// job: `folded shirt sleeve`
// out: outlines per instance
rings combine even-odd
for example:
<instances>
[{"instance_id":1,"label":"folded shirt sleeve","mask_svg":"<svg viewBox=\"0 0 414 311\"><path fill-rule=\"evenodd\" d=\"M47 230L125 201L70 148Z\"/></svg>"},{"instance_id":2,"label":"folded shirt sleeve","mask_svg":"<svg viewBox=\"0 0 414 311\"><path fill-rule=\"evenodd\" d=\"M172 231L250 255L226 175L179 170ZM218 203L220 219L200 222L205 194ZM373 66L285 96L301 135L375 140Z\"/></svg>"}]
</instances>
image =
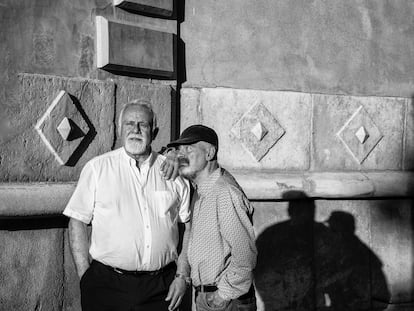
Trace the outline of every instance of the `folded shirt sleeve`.
<instances>
[{"instance_id":1,"label":"folded shirt sleeve","mask_svg":"<svg viewBox=\"0 0 414 311\"><path fill-rule=\"evenodd\" d=\"M91 161L86 164L82 170L81 174L76 187L67 205L63 212L63 214L67 216L78 220L84 223L88 224L92 221L94 207L95 197L96 182L96 178L92 162Z\"/></svg>"},{"instance_id":2,"label":"folded shirt sleeve","mask_svg":"<svg viewBox=\"0 0 414 311\"><path fill-rule=\"evenodd\" d=\"M179 221L183 223L187 223L190 219L190 187L189 182L188 180L181 177L177 177L177 181L179 185L180 204L179 209Z\"/></svg>"}]
</instances>

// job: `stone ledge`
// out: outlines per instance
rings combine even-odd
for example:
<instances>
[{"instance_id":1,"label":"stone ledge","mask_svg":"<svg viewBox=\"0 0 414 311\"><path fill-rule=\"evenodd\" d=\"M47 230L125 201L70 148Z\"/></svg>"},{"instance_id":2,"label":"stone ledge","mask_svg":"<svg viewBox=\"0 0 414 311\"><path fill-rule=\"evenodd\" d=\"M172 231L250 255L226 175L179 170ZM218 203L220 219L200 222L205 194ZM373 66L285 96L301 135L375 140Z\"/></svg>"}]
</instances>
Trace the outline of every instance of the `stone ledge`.
<instances>
[{"instance_id":1,"label":"stone ledge","mask_svg":"<svg viewBox=\"0 0 414 311\"><path fill-rule=\"evenodd\" d=\"M287 191L303 191L307 196L315 198L340 199L391 197L412 197L414 192L414 172L397 172L393 171L381 172L353 172L349 173L337 172L289 173L277 173L269 171L262 172L252 171L230 171L243 188L250 200L280 200ZM0 183L0 217L47 215L61 214L75 187L76 182L69 183Z\"/></svg>"},{"instance_id":2,"label":"stone ledge","mask_svg":"<svg viewBox=\"0 0 414 311\"><path fill-rule=\"evenodd\" d=\"M326 172L284 173L248 171L237 171L233 170L231 172L245 191L246 195L252 200L274 200L283 199L283 194L289 191L303 191L307 196L315 198L365 198L388 197L408 197L413 195L414 189L414 172L397 172L393 171L379 172Z\"/></svg>"},{"instance_id":3,"label":"stone ledge","mask_svg":"<svg viewBox=\"0 0 414 311\"><path fill-rule=\"evenodd\" d=\"M0 216L24 216L47 215L61 214L75 188L76 183L0 183Z\"/></svg>"}]
</instances>

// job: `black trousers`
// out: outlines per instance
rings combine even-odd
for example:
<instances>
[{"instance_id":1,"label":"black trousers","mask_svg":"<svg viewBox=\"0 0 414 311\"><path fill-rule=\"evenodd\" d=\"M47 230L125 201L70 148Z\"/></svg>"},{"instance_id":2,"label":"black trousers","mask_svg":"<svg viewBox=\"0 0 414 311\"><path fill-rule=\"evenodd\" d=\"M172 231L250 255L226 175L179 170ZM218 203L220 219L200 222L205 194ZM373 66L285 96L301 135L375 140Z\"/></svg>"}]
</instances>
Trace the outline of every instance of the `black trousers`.
<instances>
[{"instance_id":1,"label":"black trousers","mask_svg":"<svg viewBox=\"0 0 414 311\"><path fill-rule=\"evenodd\" d=\"M165 301L170 285L174 278L176 270L175 264L168 267L169 268L154 274L140 274L136 275L119 273L107 266L97 261L93 261L90 267L82 277L80 282L82 311L167 311L170 302Z\"/></svg>"}]
</instances>

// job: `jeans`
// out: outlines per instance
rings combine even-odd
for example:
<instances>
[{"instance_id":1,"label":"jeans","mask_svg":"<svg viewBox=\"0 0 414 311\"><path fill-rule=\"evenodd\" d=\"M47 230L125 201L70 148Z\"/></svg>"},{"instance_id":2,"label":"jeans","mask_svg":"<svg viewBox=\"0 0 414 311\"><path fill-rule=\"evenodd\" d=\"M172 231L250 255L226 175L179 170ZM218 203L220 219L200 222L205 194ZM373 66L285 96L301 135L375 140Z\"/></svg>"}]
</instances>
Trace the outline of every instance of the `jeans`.
<instances>
[{"instance_id":1,"label":"jeans","mask_svg":"<svg viewBox=\"0 0 414 311\"><path fill-rule=\"evenodd\" d=\"M255 297L250 298L241 300L237 299L231 300L224 305L219 307L213 306L210 305L207 299L208 296L215 293L204 292L200 292L197 296L196 301L196 310L199 311L257 311L256 301Z\"/></svg>"}]
</instances>

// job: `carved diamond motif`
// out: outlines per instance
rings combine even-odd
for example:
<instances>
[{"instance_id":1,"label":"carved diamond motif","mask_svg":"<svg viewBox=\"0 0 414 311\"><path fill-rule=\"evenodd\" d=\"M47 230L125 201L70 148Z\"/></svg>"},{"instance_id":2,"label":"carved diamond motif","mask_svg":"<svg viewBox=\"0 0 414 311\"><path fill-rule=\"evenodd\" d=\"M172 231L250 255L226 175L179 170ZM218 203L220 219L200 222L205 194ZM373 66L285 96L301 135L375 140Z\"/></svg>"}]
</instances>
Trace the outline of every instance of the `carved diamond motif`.
<instances>
[{"instance_id":1,"label":"carved diamond motif","mask_svg":"<svg viewBox=\"0 0 414 311\"><path fill-rule=\"evenodd\" d=\"M89 132L90 128L84 117L68 93L64 91L60 91L56 98L52 102L43 115L36 124L35 128L46 146L54 156L61 166L67 164L71 157L77 150L86 134Z\"/></svg>"},{"instance_id":2,"label":"carved diamond motif","mask_svg":"<svg viewBox=\"0 0 414 311\"><path fill-rule=\"evenodd\" d=\"M369 136L369 135L366 130L362 125L355 134L356 138L357 137L361 144L364 144L368 138Z\"/></svg>"},{"instance_id":3,"label":"carved diamond motif","mask_svg":"<svg viewBox=\"0 0 414 311\"><path fill-rule=\"evenodd\" d=\"M364 108L360 106L351 117L338 132L337 135L354 158L361 165L381 140L383 136L379 129Z\"/></svg>"},{"instance_id":4,"label":"carved diamond motif","mask_svg":"<svg viewBox=\"0 0 414 311\"><path fill-rule=\"evenodd\" d=\"M264 136L268 133L268 130L263 126L261 122L258 122L251 130L251 131L256 138L260 141L262 140Z\"/></svg>"},{"instance_id":5,"label":"carved diamond motif","mask_svg":"<svg viewBox=\"0 0 414 311\"><path fill-rule=\"evenodd\" d=\"M78 138L85 136L85 135L79 127L70 119L66 117L65 117L58 126L57 129L62 138L67 141L71 141Z\"/></svg>"},{"instance_id":6,"label":"carved diamond motif","mask_svg":"<svg viewBox=\"0 0 414 311\"><path fill-rule=\"evenodd\" d=\"M232 127L231 132L254 157L259 162L277 142L284 135L285 131L271 113L261 102L253 106L250 110L246 112L236 124Z\"/></svg>"}]
</instances>

